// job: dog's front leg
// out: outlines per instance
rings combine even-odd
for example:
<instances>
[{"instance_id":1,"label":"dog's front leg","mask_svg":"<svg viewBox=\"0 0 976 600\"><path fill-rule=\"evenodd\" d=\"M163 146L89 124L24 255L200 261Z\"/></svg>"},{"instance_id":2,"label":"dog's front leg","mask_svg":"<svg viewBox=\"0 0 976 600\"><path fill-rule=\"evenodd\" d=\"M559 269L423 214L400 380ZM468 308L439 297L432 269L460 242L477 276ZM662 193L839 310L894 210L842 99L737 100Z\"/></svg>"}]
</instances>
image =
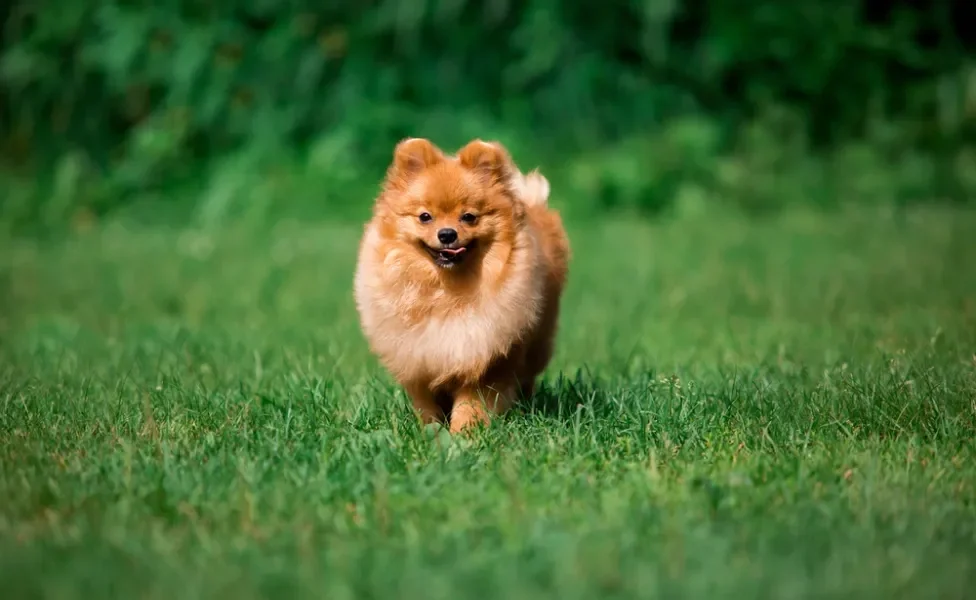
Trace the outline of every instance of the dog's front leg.
<instances>
[{"instance_id":1,"label":"dog's front leg","mask_svg":"<svg viewBox=\"0 0 976 600\"><path fill-rule=\"evenodd\" d=\"M418 383L405 383L404 388L410 398L414 408L422 422L426 425L431 423L444 422L446 419L443 410L436 400L434 393L428 386Z\"/></svg>"},{"instance_id":2,"label":"dog's front leg","mask_svg":"<svg viewBox=\"0 0 976 600\"><path fill-rule=\"evenodd\" d=\"M455 400L450 417L450 433L458 433L470 427L482 424L487 424L491 416L503 414L512 406L517 385L514 380L506 380L487 385L467 385L460 388L455 396Z\"/></svg>"}]
</instances>

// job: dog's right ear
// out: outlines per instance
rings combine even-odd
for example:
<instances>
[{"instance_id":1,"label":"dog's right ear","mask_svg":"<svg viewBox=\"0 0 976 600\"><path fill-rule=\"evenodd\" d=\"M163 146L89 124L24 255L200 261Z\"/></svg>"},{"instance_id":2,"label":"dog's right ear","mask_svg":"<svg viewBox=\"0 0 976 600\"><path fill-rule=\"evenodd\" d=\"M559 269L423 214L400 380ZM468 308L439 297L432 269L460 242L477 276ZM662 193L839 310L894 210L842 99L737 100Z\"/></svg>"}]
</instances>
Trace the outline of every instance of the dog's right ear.
<instances>
[{"instance_id":1,"label":"dog's right ear","mask_svg":"<svg viewBox=\"0 0 976 600\"><path fill-rule=\"evenodd\" d=\"M509 154L503 146L496 142L487 142L480 139L475 139L470 142L458 152L458 159L463 166L491 180L508 184L516 171Z\"/></svg>"},{"instance_id":2,"label":"dog's right ear","mask_svg":"<svg viewBox=\"0 0 976 600\"><path fill-rule=\"evenodd\" d=\"M398 143L394 151L393 161L389 169L389 179L404 182L409 181L422 171L444 160L444 153L425 138L407 138Z\"/></svg>"}]
</instances>

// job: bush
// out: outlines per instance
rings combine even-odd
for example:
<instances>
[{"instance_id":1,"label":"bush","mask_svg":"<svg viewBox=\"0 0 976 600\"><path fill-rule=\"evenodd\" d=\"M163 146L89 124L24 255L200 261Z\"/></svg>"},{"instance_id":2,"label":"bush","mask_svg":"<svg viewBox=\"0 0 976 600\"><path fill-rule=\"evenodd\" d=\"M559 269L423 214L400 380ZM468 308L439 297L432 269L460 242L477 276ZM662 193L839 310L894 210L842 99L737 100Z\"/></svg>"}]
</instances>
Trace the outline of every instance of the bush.
<instances>
[{"instance_id":1,"label":"bush","mask_svg":"<svg viewBox=\"0 0 976 600\"><path fill-rule=\"evenodd\" d=\"M976 19L972 4L960 0L924 6L897 1L727 3L716 0L611 0L594 7L579 0L529 0L521 3L468 1L336 3L286 2L159 3L81 0L56 7L16 0L7 4L0 50L0 117L3 162L46 172L66 156L101 183L85 195L92 211L103 212L133 196L193 178L215 161L237 151L272 156L330 144L338 162L372 175L387 162L393 142L407 135L424 135L452 148L473 137L499 137L526 155L557 164L592 160L573 177L609 206L634 206L651 212L664 210L684 182L736 177L737 167L751 173L800 153L830 151L852 141L878 143L877 124L898 123L898 156L883 157L887 166L916 151L967 161L959 147L973 128L972 37L963 35L962 25ZM769 123L779 113L790 114L790 133L804 147L780 149L783 141ZM765 180L750 198L775 197L777 183ZM718 155L745 152L740 165L720 165Z\"/></svg>"}]
</instances>

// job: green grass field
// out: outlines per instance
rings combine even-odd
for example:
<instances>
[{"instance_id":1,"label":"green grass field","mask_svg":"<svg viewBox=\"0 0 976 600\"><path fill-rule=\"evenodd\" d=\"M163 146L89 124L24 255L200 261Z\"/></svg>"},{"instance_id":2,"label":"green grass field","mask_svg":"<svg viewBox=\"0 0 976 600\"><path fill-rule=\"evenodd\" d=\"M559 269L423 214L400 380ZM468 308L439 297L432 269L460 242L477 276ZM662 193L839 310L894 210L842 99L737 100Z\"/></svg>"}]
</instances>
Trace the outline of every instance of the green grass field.
<instances>
[{"instance_id":1,"label":"green grass field","mask_svg":"<svg viewBox=\"0 0 976 600\"><path fill-rule=\"evenodd\" d=\"M659 224L619 221L571 222L574 260L555 359L537 399L465 442L427 433L412 418L403 395L372 359L358 330L350 289L359 226L285 223L259 235L236 229L216 234L106 224L64 240L0 241L0 598L425 598L965 598L976 585L976 213L930 207L901 214L865 213L823 216L794 213L752 221L729 217Z\"/></svg>"}]
</instances>

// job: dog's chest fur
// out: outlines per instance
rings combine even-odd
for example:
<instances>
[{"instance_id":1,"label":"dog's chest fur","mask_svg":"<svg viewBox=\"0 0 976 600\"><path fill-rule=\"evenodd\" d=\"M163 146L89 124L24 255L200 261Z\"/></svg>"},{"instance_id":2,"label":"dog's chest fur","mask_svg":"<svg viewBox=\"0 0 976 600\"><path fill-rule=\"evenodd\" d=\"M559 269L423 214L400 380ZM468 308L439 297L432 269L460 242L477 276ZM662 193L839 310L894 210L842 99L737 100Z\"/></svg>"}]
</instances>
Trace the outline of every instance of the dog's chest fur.
<instances>
[{"instance_id":1,"label":"dog's chest fur","mask_svg":"<svg viewBox=\"0 0 976 600\"><path fill-rule=\"evenodd\" d=\"M481 282L473 291L460 295L442 287L419 281L408 273L409 262L397 249L362 261L357 272L355 287L356 300L366 336L383 363L400 380L429 381L434 385L452 379L470 379L479 377L495 359L508 354L515 345L524 340L538 323L543 295L541 265L534 254L535 244L530 239L499 282Z\"/></svg>"}]
</instances>

